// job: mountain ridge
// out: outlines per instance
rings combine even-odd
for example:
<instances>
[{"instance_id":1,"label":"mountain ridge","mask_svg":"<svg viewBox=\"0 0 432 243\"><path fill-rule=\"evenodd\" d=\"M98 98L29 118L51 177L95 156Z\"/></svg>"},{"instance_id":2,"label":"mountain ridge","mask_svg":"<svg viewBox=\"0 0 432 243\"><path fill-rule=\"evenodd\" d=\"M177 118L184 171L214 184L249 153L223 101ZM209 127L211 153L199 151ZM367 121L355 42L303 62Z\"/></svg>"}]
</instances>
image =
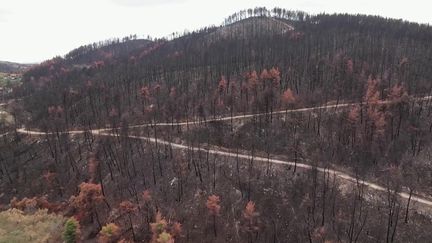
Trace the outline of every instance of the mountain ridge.
<instances>
[{"instance_id":1,"label":"mountain ridge","mask_svg":"<svg viewBox=\"0 0 432 243\"><path fill-rule=\"evenodd\" d=\"M281 73L281 89L291 88L308 105L326 102L326 99L359 99L368 76L377 77L386 81L382 89L388 88L395 83L405 83L412 94L430 90L430 84L426 81L429 74L427 67L431 66L427 53L432 53L428 40L432 37L432 28L416 24L370 16L350 15L309 15L303 12L282 10L271 15L263 8L257 16L247 17L248 13L242 12L238 15L233 15L220 27L207 27L170 40L165 39L143 40L126 39L124 42L114 41L106 45L77 48L64 58L54 59L33 68L24 74L24 88L20 91L31 90L32 94L29 99L40 99L45 108L27 107L43 115L49 106L61 104L64 97L59 95L69 89L85 93L89 83L100 89L110 89L119 85L116 90L111 90L113 97L107 97L107 103L105 109L95 108L102 111L103 119L107 119L115 96L120 97L129 114L137 114L140 104L140 89L145 86L163 85L166 96L173 87L184 95L192 92L192 87L200 89L208 87L209 91L204 91L199 96L207 104L212 104L210 90L214 89L222 76L236 80L239 89L243 85L241 81L253 70L260 72L264 69L278 68ZM190 111L197 109L198 104L188 104ZM49 84L57 91L51 90L40 90ZM83 66L79 58L84 57L88 59ZM120 90L128 90L129 96L119 93ZM87 97L73 97L88 102ZM408 79L408 74L416 79ZM47 94L53 99L45 99ZM27 104L39 103L32 101Z\"/></svg>"}]
</instances>

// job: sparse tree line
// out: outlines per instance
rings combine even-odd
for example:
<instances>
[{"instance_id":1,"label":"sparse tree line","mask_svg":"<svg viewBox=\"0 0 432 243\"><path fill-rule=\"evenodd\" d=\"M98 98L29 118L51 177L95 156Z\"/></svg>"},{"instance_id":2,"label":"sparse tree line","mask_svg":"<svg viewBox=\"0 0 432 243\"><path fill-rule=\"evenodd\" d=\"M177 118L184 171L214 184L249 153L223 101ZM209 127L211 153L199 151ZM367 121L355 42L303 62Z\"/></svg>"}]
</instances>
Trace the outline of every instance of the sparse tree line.
<instances>
[{"instance_id":1,"label":"sparse tree line","mask_svg":"<svg viewBox=\"0 0 432 243\"><path fill-rule=\"evenodd\" d=\"M248 18L255 17L275 17L295 21L302 21L310 19L310 15L305 12L301 11L294 11L280 8L276 7L270 10L264 7L257 7L252 9L252 8L240 11L231 15L224 20L224 25L228 25Z\"/></svg>"}]
</instances>

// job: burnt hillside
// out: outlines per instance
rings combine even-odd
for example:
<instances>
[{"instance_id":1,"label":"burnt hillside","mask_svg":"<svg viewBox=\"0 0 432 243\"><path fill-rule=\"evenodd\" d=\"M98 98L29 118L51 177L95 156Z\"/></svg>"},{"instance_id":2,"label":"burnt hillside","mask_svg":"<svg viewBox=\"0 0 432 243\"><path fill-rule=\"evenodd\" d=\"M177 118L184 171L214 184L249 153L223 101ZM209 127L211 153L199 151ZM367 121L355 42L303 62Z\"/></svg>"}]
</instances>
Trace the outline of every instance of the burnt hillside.
<instances>
[{"instance_id":1,"label":"burnt hillside","mask_svg":"<svg viewBox=\"0 0 432 243\"><path fill-rule=\"evenodd\" d=\"M85 242L258 242L428 242L432 236L432 102L430 77L432 73L432 27L374 16L352 15L315 15L282 9L255 8L238 12L228 17L221 26L211 26L188 33L174 34L168 38L141 40L133 36L79 47L63 57L56 57L30 69L24 74L23 84L13 90L16 98L1 105L2 112L11 114L11 125L3 126L0 138L0 208L15 208L30 214L40 207L69 219L70 235Z\"/></svg>"},{"instance_id":2,"label":"burnt hillside","mask_svg":"<svg viewBox=\"0 0 432 243\"><path fill-rule=\"evenodd\" d=\"M49 106L62 106L69 118L67 126L81 126L85 124L100 124L106 122L112 109L142 121L143 99L141 89L147 86L152 96L157 85L160 97L158 104L161 111L169 109L168 95L173 88L179 94L178 105L183 117L194 115L200 106L208 113L212 113L213 94L222 75L240 91L251 91L244 84L249 74L254 71L260 73L265 69L277 68L282 73L277 92L290 88L302 99L305 105L321 103L331 100L358 100L369 76L382 80L380 90L388 89L395 84L404 84L411 94L421 95L430 91L431 59L432 47L428 44L432 34L432 27L372 16L328 15L311 16L304 13L283 10L270 12L239 13L228 18L223 26L206 28L169 40L163 39L151 41L127 39L120 43L115 41L107 45L91 45L78 48L62 58L57 58L40 65L25 73L23 93L30 92L26 108L34 112L34 122L40 122L46 117ZM169 119L161 113L157 120ZM237 106L234 112L247 112Z\"/></svg>"}]
</instances>

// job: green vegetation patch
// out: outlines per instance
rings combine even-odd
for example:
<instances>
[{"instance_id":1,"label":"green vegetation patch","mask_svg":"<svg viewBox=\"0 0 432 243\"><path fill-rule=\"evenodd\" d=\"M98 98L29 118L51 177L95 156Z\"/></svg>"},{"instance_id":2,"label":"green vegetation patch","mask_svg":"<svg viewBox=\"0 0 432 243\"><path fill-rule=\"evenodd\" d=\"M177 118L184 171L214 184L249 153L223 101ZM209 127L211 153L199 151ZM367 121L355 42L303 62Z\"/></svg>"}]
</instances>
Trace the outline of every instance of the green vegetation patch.
<instances>
[{"instance_id":1,"label":"green vegetation patch","mask_svg":"<svg viewBox=\"0 0 432 243\"><path fill-rule=\"evenodd\" d=\"M63 226L65 220L62 216L54 214L49 214L46 209L44 210L39 210L32 214L28 214L16 209L11 209L6 211L0 212L0 243L11 243L44 242L55 242L62 238L61 237Z\"/></svg>"},{"instance_id":2,"label":"green vegetation patch","mask_svg":"<svg viewBox=\"0 0 432 243\"><path fill-rule=\"evenodd\" d=\"M21 82L21 78L22 78L20 74L16 74L2 73L0 71L0 87L3 87L12 85L12 84Z\"/></svg>"}]
</instances>

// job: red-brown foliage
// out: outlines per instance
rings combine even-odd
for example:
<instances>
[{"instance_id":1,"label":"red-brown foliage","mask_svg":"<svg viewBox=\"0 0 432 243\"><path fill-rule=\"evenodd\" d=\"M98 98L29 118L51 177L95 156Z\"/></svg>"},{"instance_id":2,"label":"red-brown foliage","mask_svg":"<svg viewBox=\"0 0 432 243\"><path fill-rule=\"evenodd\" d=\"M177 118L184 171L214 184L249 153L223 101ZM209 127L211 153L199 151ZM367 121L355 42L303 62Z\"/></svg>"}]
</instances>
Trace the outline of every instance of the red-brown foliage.
<instances>
[{"instance_id":1,"label":"red-brown foliage","mask_svg":"<svg viewBox=\"0 0 432 243\"><path fill-rule=\"evenodd\" d=\"M360 110L358 106L355 106L349 111L348 116L348 120L351 124L355 124L359 120L360 114L359 115L360 111Z\"/></svg>"},{"instance_id":2,"label":"red-brown foliage","mask_svg":"<svg viewBox=\"0 0 432 243\"><path fill-rule=\"evenodd\" d=\"M30 198L24 197L23 199L19 200L15 197L10 201L10 207L18 209L24 211L33 211L37 209L48 209L49 212L58 212L62 210L63 210L64 206L63 204L57 203L50 203L47 199L47 198L43 196L44 197L36 197Z\"/></svg>"},{"instance_id":3,"label":"red-brown foliage","mask_svg":"<svg viewBox=\"0 0 432 243\"><path fill-rule=\"evenodd\" d=\"M373 79L370 76L367 82L367 86L366 93L364 97L364 101L367 103L371 104L375 104L379 102L380 98L379 87L379 80Z\"/></svg>"},{"instance_id":4,"label":"red-brown foliage","mask_svg":"<svg viewBox=\"0 0 432 243\"><path fill-rule=\"evenodd\" d=\"M206 201L206 206L208 210L210 215L214 216L218 216L220 213L221 206L219 205L220 201L220 200L219 196L214 195L210 195L212 196L209 196L207 202Z\"/></svg>"},{"instance_id":5,"label":"red-brown foliage","mask_svg":"<svg viewBox=\"0 0 432 243\"><path fill-rule=\"evenodd\" d=\"M142 196L143 200L145 200L143 201L147 203L149 202L153 199L152 198L150 190L146 189L148 190L144 190Z\"/></svg>"},{"instance_id":6,"label":"red-brown foliage","mask_svg":"<svg viewBox=\"0 0 432 243\"><path fill-rule=\"evenodd\" d=\"M292 91L288 87L288 89L284 91L281 97L281 101L284 106L288 106L294 104L296 101L296 99Z\"/></svg>"},{"instance_id":7,"label":"red-brown foliage","mask_svg":"<svg viewBox=\"0 0 432 243\"><path fill-rule=\"evenodd\" d=\"M73 195L70 200L71 204L71 205L79 210L79 214L85 217L92 213L93 210L95 209L96 205L102 202L104 198L102 194L101 186L100 184L86 183L84 182L79 185L79 191L80 189L79 195L75 197Z\"/></svg>"},{"instance_id":8,"label":"red-brown foliage","mask_svg":"<svg viewBox=\"0 0 432 243\"><path fill-rule=\"evenodd\" d=\"M274 67L270 70L270 75L274 82L274 85L277 86L279 85L281 80L280 73L279 69Z\"/></svg>"},{"instance_id":9,"label":"red-brown foliage","mask_svg":"<svg viewBox=\"0 0 432 243\"><path fill-rule=\"evenodd\" d=\"M221 94L225 91L226 91L227 87L227 81L224 76L222 76L220 81L219 82L218 87L220 95Z\"/></svg>"},{"instance_id":10,"label":"red-brown foliage","mask_svg":"<svg viewBox=\"0 0 432 243\"><path fill-rule=\"evenodd\" d=\"M53 172L47 171L47 172L43 174L43 177L46 182L50 185L52 185L57 175L57 174Z\"/></svg>"},{"instance_id":11,"label":"red-brown foliage","mask_svg":"<svg viewBox=\"0 0 432 243\"><path fill-rule=\"evenodd\" d=\"M144 86L140 89L140 93L143 99L145 100L149 100L150 98L150 88L149 90L148 86Z\"/></svg>"},{"instance_id":12,"label":"red-brown foliage","mask_svg":"<svg viewBox=\"0 0 432 243\"><path fill-rule=\"evenodd\" d=\"M272 77L270 74L267 70L268 69L263 69L260 75L260 79L263 80L271 79Z\"/></svg>"},{"instance_id":13,"label":"red-brown foliage","mask_svg":"<svg viewBox=\"0 0 432 243\"><path fill-rule=\"evenodd\" d=\"M249 201L246 206L243 213L244 218L250 221L252 221L255 217L259 215L259 213L257 213L255 207L255 203L251 201Z\"/></svg>"},{"instance_id":14,"label":"red-brown foliage","mask_svg":"<svg viewBox=\"0 0 432 243\"><path fill-rule=\"evenodd\" d=\"M124 201L123 201L119 204L119 208L121 212L125 214L129 213L133 213L136 212L137 208L137 206L133 203L127 200L126 200Z\"/></svg>"},{"instance_id":15,"label":"red-brown foliage","mask_svg":"<svg viewBox=\"0 0 432 243\"><path fill-rule=\"evenodd\" d=\"M251 89L256 89L258 85L258 76L256 71L252 71L248 76L248 87Z\"/></svg>"},{"instance_id":16,"label":"red-brown foliage","mask_svg":"<svg viewBox=\"0 0 432 243\"><path fill-rule=\"evenodd\" d=\"M390 90L388 99L393 103L397 103L406 102L408 98L408 94L406 90L403 85L397 84L395 84Z\"/></svg>"}]
</instances>

